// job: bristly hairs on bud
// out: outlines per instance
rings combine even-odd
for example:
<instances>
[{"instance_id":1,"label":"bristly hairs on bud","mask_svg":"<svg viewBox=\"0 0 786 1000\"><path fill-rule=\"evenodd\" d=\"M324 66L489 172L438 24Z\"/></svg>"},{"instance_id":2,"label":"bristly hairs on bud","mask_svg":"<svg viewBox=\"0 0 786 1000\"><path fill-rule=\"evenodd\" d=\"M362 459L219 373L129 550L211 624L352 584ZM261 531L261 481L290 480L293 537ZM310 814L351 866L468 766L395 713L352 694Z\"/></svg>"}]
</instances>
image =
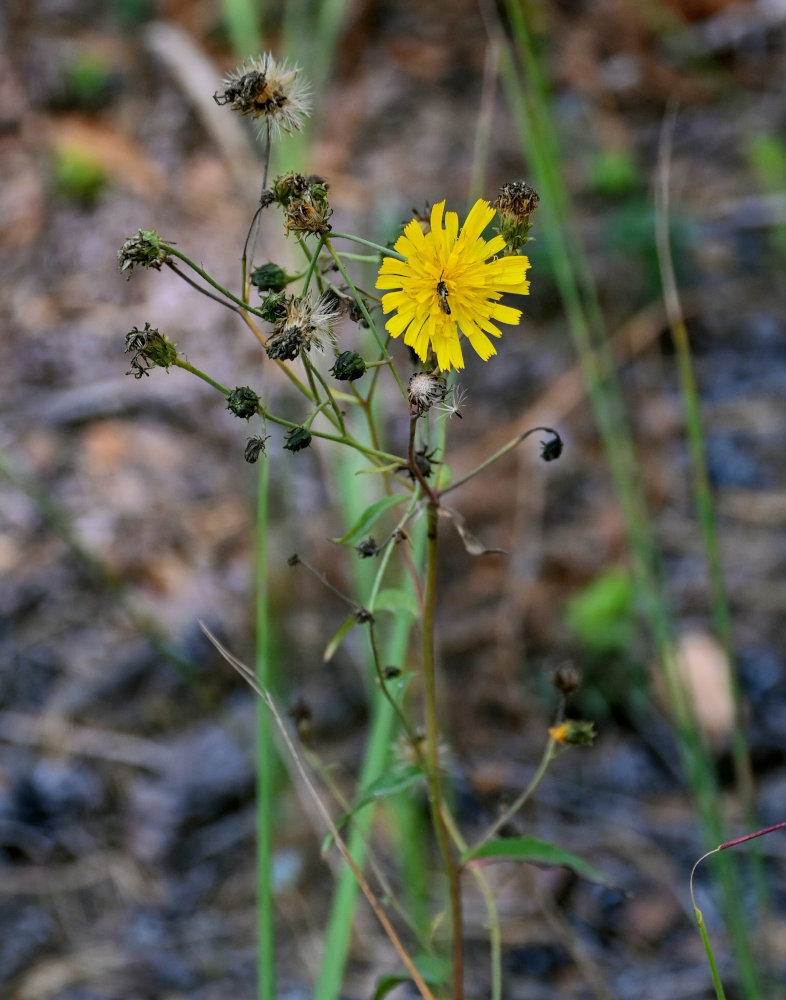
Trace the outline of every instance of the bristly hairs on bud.
<instances>
[{"instance_id":1,"label":"bristly hairs on bud","mask_svg":"<svg viewBox=\"0 0 786 1000\"><path fill-rule=\"evenodd\" d=\"M302 129L302 119L310 114L310 86L301 76L298 64L290 67L285 59L279 62L269 52L250 60L224 78L223 89L213 95L216 103L221 106L229 104L232 109L258 120L261 126L270 125L275 138L282 132L289 133Z\"/></svg>"},{"instance_id":2,"label":"bristly hairs on bud","mask_svg":"<svg viewBox=\"0 0 786 1000\"><path fill-rule=\"evenodd\" d=\"M529 185L522 181L515 181L503 185L493 205L498 211L499 226L497 231L505 238L507 255L517 254L529 239L528 235L531 225L530 217L537 207L540 199L536 191Z\"/></svg>"},{"instance_id":3,"label":"bristly hairs on bud","mask_svg":"<svg viewBox=\"0 0 786 1000\"><path fill-rule=\"evenodd\" d=\"M155 231L147 231L139 229L136 236L127 237L123 244L118 252L118 265L121 272L133 270L134 267L138 266L160 270L163 264L169 261L170 256L165 244Z\"/></svg>"},{"instance_id":4,"label":"bristly hairs on bud","mask_svg":"<svg viewBox=\"0 0 786 1000\"><path fill-rule=\"evenodd\" d=\"M143 331L135 327L125 336L125 353L134 353L131 362L131 369L125 374L132 374L137 379L149 375L149 369L158 366L168 370L171 365L175 363L179 355L175 344L168 338L146 322Z\"/></svg>"}]
</instances>

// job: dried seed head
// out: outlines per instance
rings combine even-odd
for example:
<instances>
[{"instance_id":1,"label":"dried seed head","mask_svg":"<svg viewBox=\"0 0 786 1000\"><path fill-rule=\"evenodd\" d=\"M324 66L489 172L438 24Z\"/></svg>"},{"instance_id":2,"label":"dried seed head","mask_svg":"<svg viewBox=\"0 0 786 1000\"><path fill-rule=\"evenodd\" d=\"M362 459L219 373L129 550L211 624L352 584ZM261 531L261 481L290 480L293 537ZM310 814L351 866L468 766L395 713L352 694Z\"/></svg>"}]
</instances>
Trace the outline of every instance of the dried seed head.
<instances>
[{"instance_id":1,"label":"dried seed head","mask_svg":"<svg viewBox=\"0 0 786 1000\"><path fill-rule=\"evenodd\" d=\"M266 352L271 359L282 360L295 360L302 351L310 351L312 347L322 348L325 336L333 341L332 324L338 317L340 313L333 296L326 293L313 305L310 295L300 298L292 298L287 301L285 315L270 338L265 348Z\"/></svg>"},{"instance_id":2,"label":"dried seed head","mask_svg":"<svg viewBox=\"0 0 786 1000\"><path fill-rule=\"evenodd\" d=\"M151 327L149 323L145 323L145 328L141 331L135 327L126 336L125 340L126 346L125 353L134 353L131 362L131 369L125 374L133 374L136 379L149 374L149 369L158 366L167 369L178 359L178 352L175 344L156 329Z\"/></svg>"},{"instance_id":3,"label":"dried seed head","mask_svg":"<svg viewBox=\"0 0 786 1000\"><path fill-rule=\"evenodd\" d=\"M235 415L240 418L248 419L259 411L260 401L259 396L249 387L237 387L229 393L227 400L227 408Z\"/></svg>"},{"instance_id":4,"label":"dried seed head","mask_svg":"<svg viewBox=\"0 0 786 1000\"><path fill-rule=\"evenodd\" d=\"M275 178L272 185L272 198L285 209L286 221L286 232L321 233L329 229L328 221L332 214L328 199L328 185L324 178L314 175L307 176L297 173L286 173Z\"/></svg>"},{"instance_id":5,"label":"dried seed head","mask_svg":"<svg viewBox=\"0 0 786 1000\"><path fill-rule=\"evenodd\" d=\"M224 78L222 90L214 93L214 99L219 106L229 104L232 109L256 119L264 126L269 124L275 136L282 132L290 133L301 129L303 117L310 114L310 87L300 76L300 68L296 65L289 67L286 60L277 62L269 52L244 64Z\"/></svg>"},{"instance_id":6,"label":"dried seed head","mask_svg":"<svg viewBox=\"0 0 786 1000\"><path fill-rule=\"evenodd\" d=\"M443 402L448 392L445 376L438 372L431 373L421 372L412 375L409 380L407 392L411 407L420 415L426 412L434 405Z\"/></svg>"},{"instance_id":7,"label":"dried seed head","mask_svg":"<svg viewBox=\"0 0 786 1000\"><path fill-rule=\"evenodd\" d=\"M309 199L292 200L287 207L285 235L289 235L290 231L298 233L313 234L321 234L329 229L328 221L332 214L332 210L327 202L313 202Z\"/></svg>"},{"instance_id":8,"label":"dried seed head","mask_svg":"<svg viewBox=\"0 0 786 1000\"><path fill-rule=\"evenodd\" d=\"M130 271L137 266L159 270L168 261L170 256L162 240L155 231L145 231L140 229L136 236L126 238L118 253L118 265L121 271Z\"/></svg>"}]
</instances>

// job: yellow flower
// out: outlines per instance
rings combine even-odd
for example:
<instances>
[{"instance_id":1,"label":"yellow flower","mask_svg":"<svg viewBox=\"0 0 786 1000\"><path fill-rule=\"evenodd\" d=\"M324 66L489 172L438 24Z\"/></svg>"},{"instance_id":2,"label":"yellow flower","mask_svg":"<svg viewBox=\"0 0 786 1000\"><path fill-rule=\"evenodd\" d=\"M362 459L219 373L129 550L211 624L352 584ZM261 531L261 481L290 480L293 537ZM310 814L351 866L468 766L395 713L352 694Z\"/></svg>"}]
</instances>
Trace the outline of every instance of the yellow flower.
<instances>
[{"instance_id":1,"label":"yellow flower","mask_svg":"<svg viewBox=\"0 0 786 1000\"><path fill-rule=\"evenodd\" d=\"M495 323L518 324L521 311L498 302L504 293L529 294L529 282L524 278L530 265L525 256L495 257L505 246L505 239L498 235L487 241L481 235L495 213L487 201L479 199L470 211L460 233L457 213L444 211L445 201L432 206L430 231L425 234L416 218L409 222L393 247L405 260L387 256L380 267L376 288L393 290L382 296L382 307L385 313L396 311L385 325L392 337L404 335L404 341L425 362L430 346L436 354L438 368L444 370L464 368L460 334L464 334L480 358L487 361L497 350L488 335L499 338L501 334Z\"/></svg>"}]
</instances>

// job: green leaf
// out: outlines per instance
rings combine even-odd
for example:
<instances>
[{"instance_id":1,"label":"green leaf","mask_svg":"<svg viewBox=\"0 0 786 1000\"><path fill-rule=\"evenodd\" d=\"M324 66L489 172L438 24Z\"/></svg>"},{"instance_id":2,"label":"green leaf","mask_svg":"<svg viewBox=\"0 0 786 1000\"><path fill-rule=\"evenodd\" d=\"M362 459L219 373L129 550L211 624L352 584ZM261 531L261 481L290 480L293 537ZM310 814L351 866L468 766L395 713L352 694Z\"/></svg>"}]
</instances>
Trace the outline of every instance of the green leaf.
<instances>
[{"instance_id":1,"label":"green leaf","mask_svg":"<svg viewBox=\"0 0 786 1000\"><path fill-rule=\"evenodd\" d=\"M425 953L415 957L414 964L420 974L429 986L440 986L448 981L451 970L450 963L441 957ZM373 996L373 1000L380 1000L394 988L402 983L411 981L411 975L407 972L403 971L380 977L377 982L377 987Z\"/></svg>"},{"instance_id":2,"label":"green leaf","mask_svg":"<svg viewBox=\"0 0 786 1000\"><path fill-rule=\"evenodd\" d=\"M415 594L410 589L392 588L383 588L379 592L374 603L374 612L381 611L399 612L403 611L409 613L414 617L418 616L419 611Z\"/></svg>"},{"instance_id":3,"label":"green leaf","mask_svg":"<svg viewBox=\"0 0 786 1000\"><path fill-rule=\"evenodd\" d=\"M371 783L363 792L361 799L353 808L353 812L371 802L394 795L411 787L421 782L424 777L421 767L415 763L394 769Z\"/></svg>"},{"instance_id":4,"label":"green leaf","mask_svg":"<svg viewBox=\"0 0 786 1000\"><path fill-rule=\"evenodd\" d=\"M357 622L356 616L353 614L343 622L327 643L323 655L323 662L329 662L346 635Z\"/></svg>"},{"instance_id":5,"label":"green leaf","mask_svg":"<svg viewBox=\"0 0 786 1000\"><path fill-rule=\"evenodd\" d=\"M568 867L579 875L592 881L608 884L608 880L604 873L576 855L548 842L532 837L508 838L489 841L478 848L467 851L462 858L462 863L472 862L484 859L489 860L514 860L538 864Z\"/></svg>"},{"instance_id":6,"label":"green leaf","mask_svg":"<svg viewBox=\"0 0 786 1000\"><path fill-rule=\"evenodd\" d=\"M383 513L407 499L405 495L396 495L392 496L386 496L376 501L365 509L347 533L341 538L331 540L337 544L347 544L357 542L363 539Z\"/></svg>"},{"instance_id":7,"label":"green leaf","mask_svg":"<svg viewBox=\"0 0 786 1000\"><path fill-rule=\"evenodd\" d=\"M343 825L358 811L372 802L395 795L423 781L424 777L422 769L416 764L400 766L381 776L364 789L359 799L350 811L341 817L337 825Z\"/></svg>"}]
</instances>

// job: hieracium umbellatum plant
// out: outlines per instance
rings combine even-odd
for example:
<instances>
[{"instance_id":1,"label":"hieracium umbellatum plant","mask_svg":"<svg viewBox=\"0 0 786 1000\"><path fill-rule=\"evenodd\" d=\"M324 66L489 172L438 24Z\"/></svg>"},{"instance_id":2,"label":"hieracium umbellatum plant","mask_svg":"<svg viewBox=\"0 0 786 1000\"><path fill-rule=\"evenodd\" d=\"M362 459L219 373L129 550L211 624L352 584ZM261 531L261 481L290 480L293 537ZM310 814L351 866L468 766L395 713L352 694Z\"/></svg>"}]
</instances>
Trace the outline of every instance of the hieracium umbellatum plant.
<instances>
[{"instance_id":1,"label":"hieracium umbellatum plant","mask_svg":"<svg viewBox=\"0 0 786 1000\"><path fill-rule=\"evenodd\" d=\"M292 559L293 572L311 571L348 603L348 619L331 642L331 651L352 628L368 631L368 671L394 712L397 730L390 742L389 773L404 776L389 792L421 786L428 800L432 829L447 890L437 901L432 925L442 927L435 940L420 937L413 921L403 938L391 926L373 883L353 862L332 819L344 811L300 767L325 812L331 833L398 952L404 971L424 997L448 996L460 1000L464 994L463 911L465 873L476 879L487 904L491 940L490 991L499 1000L501 985L500 933L493 898L477 860L482 857L527 857L534 838L500 839L499 832L533 792L553 756L568 745L592 741L592 724L566 716L565 706L578 681L564 671L555 684L556 716L543 725L544 754L535 779L476 843L467 842L450 810L446 790L449 734L443 729L438 692L437 570L441 530L452 523L472 557L489 553L445 496L538 431L542 433L542 458L549 462L561 456L562 439L551 427L524 431L462 478L450 482L447 458L448 423L454 415L467 427L473 387L456 383L468 347L485 362L505 348L502 326L514 337L530 285L526 245L539 195L521 180L504 185L493 202L479 198L463 221L439 199L425 216L411 219L391 247L333 230L329 179L291 172L268 178L270 144L299 129L310 108L309 90L299 69L266 54L226 76L215 102L256 121L264 151L262 191L245 239L238 288L225 288L177 244L143 228L126 240L119 253L119 269L129 275L138 268L174 271L207 296L231 309L259 342L259 371L277 365L292 387L283 413L265 386L271 383L245 370L235 386L222 385L194 364L168 336L146 322L125 337L131 374L140 379L156 367L185 370L214 386L239 422L237 461L266 462L275 449L289 452L288 462L327 441L356 453L378 485L377 497L340 541L354 559L369 560L376 573L370 594L346 595L334 588L327 567L312 566L305 552ZM381 653L380 592L402 585L416 614L415 641L400 662L386 662ZM293 247L301 267L273 260L253 260L261 228ZM445 976L420 974L416 957L437 952L445 957ZM378 272L373 288L361 288L358 268L371 266ZM267 691L258 687L285 732L289 732ZM288 744L296 757L298 725ZM419 532L423 540L421 557L413 555ZM389 606L391 614L411 614Z\"/></svg>"}]
</instances>

